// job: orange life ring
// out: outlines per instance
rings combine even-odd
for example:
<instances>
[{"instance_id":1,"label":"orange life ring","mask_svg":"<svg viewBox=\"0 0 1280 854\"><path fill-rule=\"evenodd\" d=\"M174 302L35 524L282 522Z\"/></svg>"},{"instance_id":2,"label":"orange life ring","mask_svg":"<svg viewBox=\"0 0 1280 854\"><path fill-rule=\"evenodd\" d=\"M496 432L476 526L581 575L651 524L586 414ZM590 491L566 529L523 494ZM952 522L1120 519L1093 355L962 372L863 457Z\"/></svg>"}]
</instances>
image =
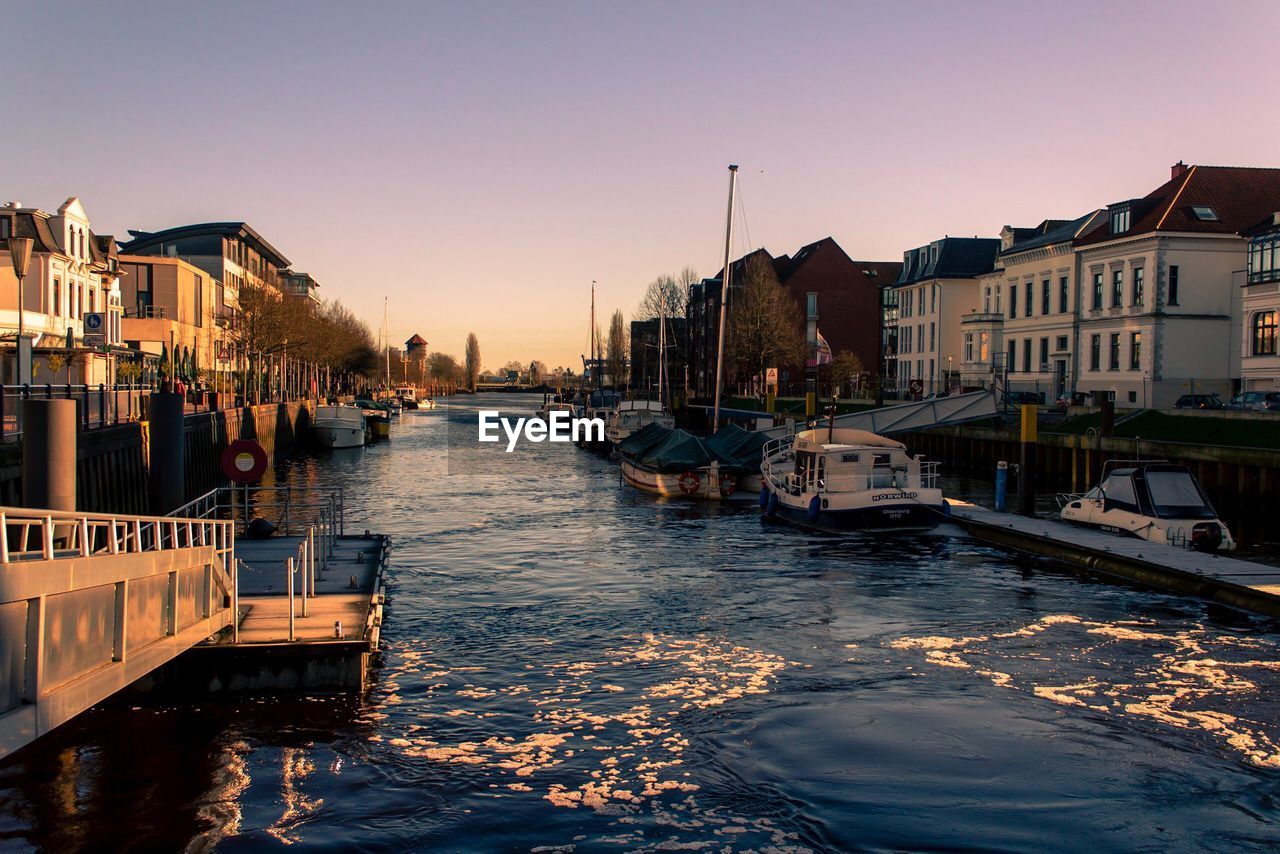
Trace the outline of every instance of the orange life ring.
<instances>
[{"instance_id":1,"label":"orange life ring","mask_svg":"<svg viewBox=\"0 0 1280 854\"><path fill-rule=\"evenodd\" d=\"M678 484L682 493L686 495L691 495L697 492L701 485L699 476L695 472L687 471L679 477Z\"/></svg>"},{"instance_id":2,"label":"orange life ring","mask_svg":"<svg viewBox=\"0 0 1280 854\"><path fill-rule=\"evenodd\" d=\"M726 497L735 491L737 485L736 478L731 474L725 474L720 477L720 481L719 490L722 497Z\"/></svg>"}]
</instances>

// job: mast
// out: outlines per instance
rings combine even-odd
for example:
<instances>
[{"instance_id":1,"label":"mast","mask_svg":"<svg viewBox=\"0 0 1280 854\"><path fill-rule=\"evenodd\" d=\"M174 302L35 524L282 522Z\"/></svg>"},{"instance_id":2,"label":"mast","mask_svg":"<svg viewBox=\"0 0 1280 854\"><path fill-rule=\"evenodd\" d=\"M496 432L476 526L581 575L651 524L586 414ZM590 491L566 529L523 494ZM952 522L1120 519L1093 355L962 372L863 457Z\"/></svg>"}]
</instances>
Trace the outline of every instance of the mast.
<instances>
[{"instance_id":1,"label":"mast","mask_svg":"<svg viewBox=\"0 0 1280 854\"><path fill-rule=\"evenodd\" d=\"M736 189L737 165L729 165L730 180L723 269L720 299L716 373L712 432L718 429L723 377L723 364L726 316L726 310L731 280L731 247L733 231L733 209Z\"/></svg>"},{"instance_id":2,"label":"mast","mask_svg":"<svg viewBox=\"0 0 1280 854\"><path fill-rule=\"evenodd\" d=\"M659 291L659 320L658 343L658 400L661 406L664 399L663 391L665 353L665 288Z\"/></svg>"},{"instance_id":3,"label":"mast","mask_svg":"<svg viewBox=\"0 0 1280 854\"><path fill-rule=\"evenodd\" d=\"M383 342L385 365L386 384L388 393L390 393L391 387L391 377L389 355L389 336L388 313L388 304L387 297L384 296L384 313Z\"/></svg>"},{"instance_id":4,"label":"mast","mask_svg":"<svg viewBox=\"0 0 1280 854\"><path fill-rule=\"evenodd\" d=\"M597 388L602 390L602 376L600 375L599 352L599 347L600 343L597 334L597 330L595 310L595 291L596 281L593 279L591 293L591 357L593 365L592 372L595 379Z\"/></svg>"}]
</instances>

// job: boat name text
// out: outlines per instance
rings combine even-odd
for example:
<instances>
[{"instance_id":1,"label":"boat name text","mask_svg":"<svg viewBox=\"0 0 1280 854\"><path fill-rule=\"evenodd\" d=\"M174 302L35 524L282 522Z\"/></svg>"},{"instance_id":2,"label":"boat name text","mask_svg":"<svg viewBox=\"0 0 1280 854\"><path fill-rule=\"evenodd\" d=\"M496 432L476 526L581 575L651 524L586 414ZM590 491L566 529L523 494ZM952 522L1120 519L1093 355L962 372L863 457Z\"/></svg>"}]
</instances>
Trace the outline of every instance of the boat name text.
<instances>
[{"instance_id":1,"label":"boat name text","mask_svg":"<svg viewBox=\"0 0 1280 854\"><path fill-rule=\"evenodd\" d=\"M873 502L892 500L904 500L918 498L918 492L902 492L877 494L872 497Z\"/></svg>"}]
</instances>

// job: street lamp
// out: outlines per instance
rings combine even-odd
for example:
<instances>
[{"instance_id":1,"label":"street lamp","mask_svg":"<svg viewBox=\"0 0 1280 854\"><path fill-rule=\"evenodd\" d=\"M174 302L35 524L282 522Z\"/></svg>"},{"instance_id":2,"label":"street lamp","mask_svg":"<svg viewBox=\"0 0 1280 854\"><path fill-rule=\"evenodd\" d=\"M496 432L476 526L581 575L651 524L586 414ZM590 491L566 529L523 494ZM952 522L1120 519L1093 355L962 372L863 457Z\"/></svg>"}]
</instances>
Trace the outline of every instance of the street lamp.
<instances>
[{"instance_id":1,"label":"street lamp","mask_svg":"<svg viewBox=\"0 0 1280 854\"><path fill-rule=\"evenodd\" d=\"M30 238L9 237L8 246L13 268L18 280L18 339L17 344L18 384L29 384L31 380L31 360L29 344L25 344L24 301L24 279L28 269L34 241Z\"/></svg>"}]
</instances>

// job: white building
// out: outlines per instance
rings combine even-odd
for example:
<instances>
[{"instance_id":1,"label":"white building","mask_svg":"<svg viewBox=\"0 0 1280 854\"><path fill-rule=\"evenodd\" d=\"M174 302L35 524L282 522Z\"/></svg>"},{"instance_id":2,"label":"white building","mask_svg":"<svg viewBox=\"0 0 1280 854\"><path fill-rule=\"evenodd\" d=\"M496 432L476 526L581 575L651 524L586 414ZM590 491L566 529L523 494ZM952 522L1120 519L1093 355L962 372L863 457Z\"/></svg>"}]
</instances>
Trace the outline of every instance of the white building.
<instances>
[{"instance_id":1,"label":"white building","mask_svg":"<svg viewBox=\"0 0 1280 854\"><path fill-rule=\"evenodd\" d=\"M0 331L12 335L19 329L18 284L8 249L8 237L31 238L33 242L30 264L23 282L23 325L25 334L32 338L37 358L37 382L108 382L105 346L120 346L121 315L117 250L113 237L95 235L80 201L72 196L53 214L10 201L0 209ZM88 358L74 376L53 377L49 371L41 371L41 351L85 348L85 315L103 313L105 320ZM4 382L16 382L16 366L12 349L8 349L4 365Z\"/></svg>"},{"instance_id":2,"label":"white building","mask_svg":"<svg viewBox=\"0 0 1280 854\"><path fill-rule=\"evenodd\" d=\"M1145 197L1110 204L1104 221L1074 241L1082 290L1080 302L1078 391L1112 397L1122 406L1170 407L1180 394L1215 392L1229 397L1240 374L1240 294L1248 242L1241 234L1280 207L1280 169L1177 165L1173 166L1171 179Z\"/></svg>"},{"instance_id":3,"label":"white building","mask_svg":"<svg viewBox=\"0 0 1280 854\"><path fill-rule=\"evenodd\" d=\"M1277 349L1277 331L1280 318L1280 212L1274 212L1262 225L1250 230L1246 276L1242 288L1241 359L1240 378L1242 391L1261 391L1280 390L1280 353Z\"/></svg>"}]
</instances>

